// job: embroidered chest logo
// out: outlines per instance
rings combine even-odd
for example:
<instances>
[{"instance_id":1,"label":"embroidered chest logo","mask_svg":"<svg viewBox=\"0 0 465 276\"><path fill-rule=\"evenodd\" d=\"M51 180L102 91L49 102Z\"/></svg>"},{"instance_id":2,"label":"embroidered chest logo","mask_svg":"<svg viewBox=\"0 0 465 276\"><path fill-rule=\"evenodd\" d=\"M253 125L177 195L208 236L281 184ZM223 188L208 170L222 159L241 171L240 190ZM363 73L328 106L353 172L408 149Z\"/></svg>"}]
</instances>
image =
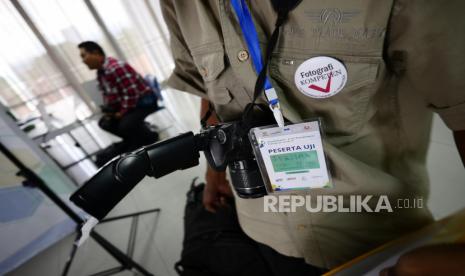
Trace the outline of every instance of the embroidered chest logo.
<instances>
[{"instance_id":1,"label":"embroidered chest logo","mask_svg":"<svg viewBox=\"0 0 465 276\"><path fill-rule=\"evenodd\" d=\"M310 28L313 35L320 38L327 39L344 41L351 40L349 41L357 40L362 41L383 38L385 31L385 26L374 26L368 27L363 25L366 20L361 19L365 14L360 10L355 9L349 10L345 10L338 8L326 8L322 9L309 10L305 11L305 16L311 21Z\"/></svg>"},{"instance_id":2,"label":"embroidered chest logo","mask_svg":"<svg viewBox=\"0 0 465 276\"><path fill-rule=\"evenodd\" d=\"M360 11L343 11L338 8L326 8L321 10L316 10L306 11L305 13L310 19L314 23L322 23L325 25L335 25L343 23L347 23L351 21L355 17L360 14Z\"/></svg>"}]
</instances>

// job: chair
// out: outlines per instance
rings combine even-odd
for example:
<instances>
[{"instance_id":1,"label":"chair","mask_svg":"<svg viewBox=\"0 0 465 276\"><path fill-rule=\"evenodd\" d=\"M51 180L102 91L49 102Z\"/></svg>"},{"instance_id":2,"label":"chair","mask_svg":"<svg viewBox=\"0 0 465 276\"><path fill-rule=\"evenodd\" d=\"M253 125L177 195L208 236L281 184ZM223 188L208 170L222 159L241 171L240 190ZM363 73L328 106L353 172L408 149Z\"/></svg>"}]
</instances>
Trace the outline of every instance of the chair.
<instances>
[{"instance_id":1,"label":"chair","mask_svg":"<svg viewBox=\"0 0 465 276\"><path fill-rule=\"evenodd\" d=\"M156 76L149 74L144 77L144 78L147 83L152 89L157 99L158 108L150 115L147 117L146 122L148 122L153 129L157 130L160 134L167 131L173 127L177 128L173 122L177 121L173 114L165 104L163 95L162 94L162 90ZM169 122L168 124L164 124L159 127L155 125L155 123L159 124L162 122ZM154 118L159 116L157 115L161 115L161 118Z\"/></svg>"}]
</instances>

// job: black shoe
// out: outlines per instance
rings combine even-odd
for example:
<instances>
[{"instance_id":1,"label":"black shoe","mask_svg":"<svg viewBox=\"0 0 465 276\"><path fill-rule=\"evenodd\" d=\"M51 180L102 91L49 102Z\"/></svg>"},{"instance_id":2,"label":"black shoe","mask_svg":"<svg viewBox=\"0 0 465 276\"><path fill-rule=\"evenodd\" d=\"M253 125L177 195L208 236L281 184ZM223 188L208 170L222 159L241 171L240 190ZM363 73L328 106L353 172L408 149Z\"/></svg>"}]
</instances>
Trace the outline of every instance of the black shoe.
<instances>
[{"instance_id":1,"label":"black shoe","mask_svg":"<svg viewBox=\"0 0 465 276\"><path fill-rule=\"evenodd\" d=\"M128 151L129 149L128 145L123 141L122 142L118 142L113 144L102 150L98 153L96 155L96 159L95 164L99 167L103 166L104 165L109 161L115 157L119 155Z\"/></svg>"}]
</instances>

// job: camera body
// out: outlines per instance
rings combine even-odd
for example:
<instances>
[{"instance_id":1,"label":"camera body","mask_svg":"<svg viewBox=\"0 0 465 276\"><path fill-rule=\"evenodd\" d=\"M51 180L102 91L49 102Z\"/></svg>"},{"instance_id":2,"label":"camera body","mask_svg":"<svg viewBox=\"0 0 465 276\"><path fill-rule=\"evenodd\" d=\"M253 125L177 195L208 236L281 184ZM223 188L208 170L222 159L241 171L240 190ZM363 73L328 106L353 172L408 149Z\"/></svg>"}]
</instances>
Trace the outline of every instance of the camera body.
<instances>
[{"instance_id":1,"label":"camera body","mask_svg":"<svg viewBox=\"0 0 465 276\"><path fill-rule=\"evenodd\" d=\"M204 144L202 148L209 165L216 171L224 171L228 166L232 184L238 196L242 198L256 198L261 197L267 194L265 186L256 161L253 152L248 136L251 125L246 125L240 120L235 122L221 124L204 128L200 133L201 140Z\"/></svg>"}]
</instances>

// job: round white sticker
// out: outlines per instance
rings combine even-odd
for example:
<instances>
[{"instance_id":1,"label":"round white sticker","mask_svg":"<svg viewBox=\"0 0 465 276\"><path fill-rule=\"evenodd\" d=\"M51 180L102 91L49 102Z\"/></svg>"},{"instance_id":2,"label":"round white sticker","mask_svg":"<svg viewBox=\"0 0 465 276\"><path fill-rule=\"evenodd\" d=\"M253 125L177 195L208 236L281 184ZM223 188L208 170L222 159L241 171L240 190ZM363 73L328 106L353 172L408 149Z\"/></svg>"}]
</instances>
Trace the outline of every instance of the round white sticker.
<instances>
[{"instance_id":1,"label":"round white sticker","mask_svg":"<svg viewBox=\"0 0 465 276\"><path fill-rule=\"evenodd\" d=\"M325 56L317 56L309 59L302 63L297 69L295 73L295 83L298 89L304 94L313 98L327 98L335 95L343 89L347 81L347 71L345 66L341 62L334 58Z\"/></svg>"}]
</instances>

